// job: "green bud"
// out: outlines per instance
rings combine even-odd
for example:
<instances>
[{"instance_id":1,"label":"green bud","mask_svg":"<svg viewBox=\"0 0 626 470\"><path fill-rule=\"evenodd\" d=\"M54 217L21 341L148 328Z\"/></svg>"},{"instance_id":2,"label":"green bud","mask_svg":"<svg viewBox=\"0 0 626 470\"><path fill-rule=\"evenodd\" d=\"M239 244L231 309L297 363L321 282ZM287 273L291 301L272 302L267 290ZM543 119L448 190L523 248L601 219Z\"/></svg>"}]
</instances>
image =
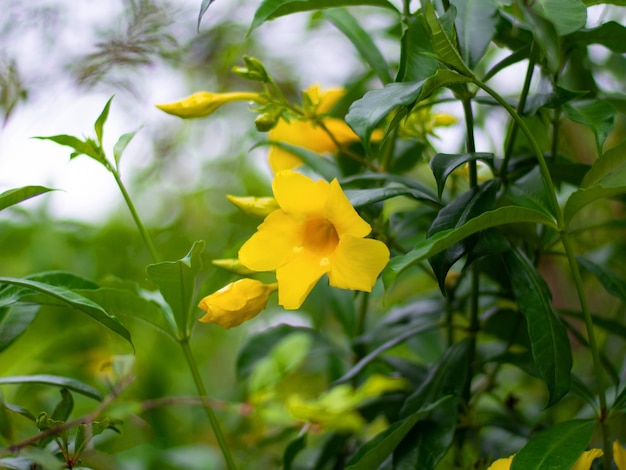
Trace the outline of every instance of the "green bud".
<instances>
[{"instance_id":1,"label":"green bud","mask_svg":"<svg viewBox=\"0 0 626 470\"><path fill-rule=\"evenodd\" d=\"M280 116L277 113L267 112L262 114L258 115L254 122L256 127L259 132L267 132L274 128L278 121Z\"/></svg>"}]
</instances>

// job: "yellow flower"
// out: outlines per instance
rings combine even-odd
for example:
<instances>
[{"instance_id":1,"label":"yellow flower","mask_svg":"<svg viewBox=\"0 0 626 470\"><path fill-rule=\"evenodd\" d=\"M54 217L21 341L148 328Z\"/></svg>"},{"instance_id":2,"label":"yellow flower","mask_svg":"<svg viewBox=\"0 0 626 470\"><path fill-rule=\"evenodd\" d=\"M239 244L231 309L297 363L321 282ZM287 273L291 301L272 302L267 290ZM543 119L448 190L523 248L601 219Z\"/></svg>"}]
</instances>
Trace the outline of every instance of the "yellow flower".
<instances>
[{"instance_id":1,"label":"yellow flower","mask_svg":"<svg viewBox=\"0 0 626 470\"><path fill-rule=\"evenodd\" d=\"M359 216L345 195L336 179L329 183L325 181L314 181L300 174L290 171L284 171L277 174L273 182L273 192L280 208L267 216L256 232L239 250L239 259L247 268L257 271L276 271L279 289L279 304L288 309L298 309L316 283L324 274L328 275L330 286L370 292L377 277L389 260L389 251L383 242L363 238L371 232L371 226Z\"/></svg>"},{"instance_id":2,"label":"yellow flower","mask_svg":"<svg viewBox=\"0 0 626 470\"><path fill-rule=\"evenodd\" d=\"M593 460L602 456L603 454L601 449L594 448L583 452L571 468L570 470L590 470ZM618 441L613 442L613 453L614 460L617 466L618 470L626 470L626 450L620 445ZM509 456L511 457L495 460L487 470L509 470L514 456Z\"/></svg>"},{"instance_id":3,"label":"yellow flower","mask_svg":"<svg viewBox=\"0 0 626 470\"><path fill-rule=\"evenodd\" d=\"M254 101L258 102L262 100L259 93L247 92L215 93L202 91L176 102L164 104L159 104L155 105L164 112L186 119L203 118L208 116L221 106L226 103L234 101Z\"/></svg>"},{"instance_id":4,"label":"yellow flower","mask_svg":"<svg viewBox=\"0 0 626 470\"><path fill-rule=\"evenodd\" d=\"M316 126L310 121L293 120L288 123L281 119L269 132L268 137L271 142L282 142L307 149L320 154L335 154L339 150L336 144L326 131L320 125ZM311 112L319 116L329 112L335 104L345 93L343 89L333 89L322 92L319 85L314 85L304 92L305 107L311 107ZM359 137L352 130L342 119L327 117L320 117L321 121L339 144L343 145L359 141ZM283 170L295 168L302 164L301 160L291 152L272 145L269 154L269 160L272 170L276 173Z\"/></svg>"},{"instance_id":5,"label":"yellow flower","mask_svg":"<svg viewBox=\"0 0 626 470\"><path fill-rule=\"evenodd\" d=\"M199 321L206 323L215 323L227 329L237 326L259 314L265 308L270 293L274 292L277 288L276 284L266 285L259 281L251 279L241 279L202 299L197 307L207 312Z\"/></svg>"}]
</instances>

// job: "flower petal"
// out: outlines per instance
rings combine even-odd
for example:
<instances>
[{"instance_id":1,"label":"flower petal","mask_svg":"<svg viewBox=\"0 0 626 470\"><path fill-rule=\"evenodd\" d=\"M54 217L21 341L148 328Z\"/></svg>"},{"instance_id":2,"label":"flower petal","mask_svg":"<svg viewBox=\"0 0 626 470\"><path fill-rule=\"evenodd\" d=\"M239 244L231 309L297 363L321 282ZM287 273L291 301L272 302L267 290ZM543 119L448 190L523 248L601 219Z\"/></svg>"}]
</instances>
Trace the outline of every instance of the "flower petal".
<instances>
[{"instance_id":1,"label":"flower petal","mask_svg":"<svg viewBox=\"0 0 626 470\"><path fill-rule=\"evenodd\" d=\"M323 92L321 94L317 111L321 114L330 112L334 106L346 93L344 89L340 88L330 89Z\"/></svg>"},{"instance_id":2,"label":"flower petal","mask_svg":"<svg viewBox=\"0 0 626 470\"><path fill-rule=\"evenodd\" d=\"M308 121L299 121L295 120L288 123L283 120L279 120L275 127L269 131L268 135L269 141L284 142L296 146L303 147L318 153L336 153L337 147L328 134L319 126L314 126ZM338 120L344 124L338 128L342 136L346 132L344 126L349 128L345 122ZM324 120L325 124L331 118Z\"/></svg>"},{"instance_id":3,"label":"flower petal","mask_svg":"<svg viewBox=\"0 0 626 470\"><path fill-rule=\"evenodd\" d=\"M343 236L340 240L335 252L330 257L331 270L328 274L331 286L346 289L358 290L370 292L378 276L389 260L390 253L385 244L379 240L357 238L350 236Z\"/></svg>"},{"instance_id":4,"label":"flower petal","mask_svg":"<svg viewBox=\"0 0 626 470\"><path fill-rule=\"evenodd\" d=\"M294 169L302 165L302 160L290 152L277 146L270 146L269 157L268 157L270 166L274 174L275 174L281 171Z\"/></svg>"},{"instance_id":5,"label":"flower petal","mask_svg":"<svg viewBox=\"0 0 626 470\"><path fill-rule=\"evenodd\" d=\"M308 218L323 217L325 204L328 198L329 185L326 181L320 180L316 182L305 176L298 173L287 170L276 174L272 185L273 189L274 195L281 209L293 217L304 220Z\"/></svg>"},{"instance_id":6,"label":"flower petal","mask_svg":"<svg viewBox=\"0 0 626 470\"><path fill-rule=\"evenodd\" d=\"M514 456L511 456L507 458L502 458L495 461L490 465L487 470L509 470Z\"/></svg>"},{"instance_id":7,"label":"flower petal","mask_svg":"<svg viewBox=\"0 0 626 470\"><path fill-rule=\"evenodd\" d=\"M341 144L346 144L360 141L360 139L348 124L343 119L327 117L322 121L327 130L331 133L334 139ZM326 135L328 135L321 127L317 127ZM330 137L328 137L331 141Z\"/></svg>"},{"instance_id":8,"label":"flower petal","mask_svg":"<svg viewBox=\"0 0 626 470\"><path fill-rule=\"evenodd\" d=\"M276 210L270 214L258 228L258 230L251 238L246 241L239 251L239 259L244 266L255 271L261 271L274 270L289 261L295 254L294 247L302 245L303 231L301 224L297 223L282 210Z\"/></svg>"},{"instance_id":9,"label":"flower petal","mask_svg":"<svg viewBox=\"0 0 626 470\"><path fill-rule=\"evenodd\" d=\"M582 453L571 468L570 470L590 470L593 460L603 455L603 450L596 448L589 450Z\"/></svg>"},{"instance_id":10,"label":"flower petal","mask_svg":"<svg viewBox=\"0 0 626 470\"><path fill-rule=\"evenodd\" d=\"M278 295L279 295L278 303L286 309L292 310L300 307L319 279L329 270L330 265L320 263L320 259L304 251L283 266L277 269L276 274L279 287Z\"/></svg>"},{"instance_id":11,"label":"flower petal","mask_svg":"<svg viewBox=\"0 0 626 470\"><path fill-rule=\"evenodd\" d=\"M346 196L336 179L331 182L325 209L325 214L334 226L339 236L348 235L356 237L364 237L370 233L371 229L370 225L360 217Z\"/></svg>"},{"instance_id":12,"label":"flower petal","mask_svg":"<svg viewBox=\"0 0 626 470\"><path fill-rule=\"evenodd\" d=\"M613 450L614 460L618 469L619 470L626 470L626 449L620 445L616 439L613 444Z\"/></svg>"}]
</instances>

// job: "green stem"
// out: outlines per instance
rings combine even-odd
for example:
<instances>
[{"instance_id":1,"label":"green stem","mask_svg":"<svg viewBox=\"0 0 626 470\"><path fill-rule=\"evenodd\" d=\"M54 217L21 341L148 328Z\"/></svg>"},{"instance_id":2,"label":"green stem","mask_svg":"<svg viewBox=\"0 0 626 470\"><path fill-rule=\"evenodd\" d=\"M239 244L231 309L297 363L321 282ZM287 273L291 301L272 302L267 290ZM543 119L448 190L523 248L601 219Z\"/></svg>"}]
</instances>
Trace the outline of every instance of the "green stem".
<instances>
[{"instance_id":1,"label":"green stem","mask_svg":"<svg viewBox=\"0 0 626 470\"><path fill-rule=\"evenodd\" d=\"M530 143L538 161L543 183L546 189L559 229L560 237L566 253L570 270L574 280L577 293L585 322L589 344L591 350L595 376L597 384L600 407L600 414L599 419L601 427L603 446L603 464L605 470L610 470L611 464L612 449L610 444L607 408L603 372L591 314L588 307L585 292L580 273L562 211L558 203L556 191L542 151L529 128L516 111L496 92L488 86L474 78L474 83L481 88L501 104L518 124Z\"/></svg>"},{"instance_id":2,"label":"green stem","mask_svg":"<svg viewBox=\"0 0 626 470\"><path fill-rule=\"evenodd\" d=\"M109 166L108 170L112 173L128 207L139 231L149 251L154 263L158 262L158 258L155 247L150 236L142 222L126 189L122 181L118 172L113 168Z\"/></svg>"},{"instance_id":3,"label":"green stem","mask_svg":"<svg viewBox=\"0 0 626 470\"><path fill-rule=\"evenodd\" d=\"M209 401L203 402L204 408L208 417L221 450L229 470L235 470L236 467L214 411ZM195 360L190 347L188 339L179 340L179 341L195 383L198 393L201 397L209 399L201 377Z\"/></svg>"}]
</instances>

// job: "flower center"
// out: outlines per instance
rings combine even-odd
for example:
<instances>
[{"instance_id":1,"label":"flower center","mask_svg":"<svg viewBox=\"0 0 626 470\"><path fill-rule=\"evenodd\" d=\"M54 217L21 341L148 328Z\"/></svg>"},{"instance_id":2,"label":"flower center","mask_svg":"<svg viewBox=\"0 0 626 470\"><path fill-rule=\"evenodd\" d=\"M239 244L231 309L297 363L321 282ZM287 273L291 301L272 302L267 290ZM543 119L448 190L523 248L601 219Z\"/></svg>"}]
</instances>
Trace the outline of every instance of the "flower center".
<instances>
[{"instance_id":1,"label":"flower center","mask_svg":"<svg viewBox=\"0 0 626 470\"><path fill-rule=\"evenodd\" d=\"M335 249L339 242L339 238L335 228L329 220L324 218L311 219L305 223L304 234L303 247L317 255L325 257L331 254Z\"/></svg>"}]
</instances>

